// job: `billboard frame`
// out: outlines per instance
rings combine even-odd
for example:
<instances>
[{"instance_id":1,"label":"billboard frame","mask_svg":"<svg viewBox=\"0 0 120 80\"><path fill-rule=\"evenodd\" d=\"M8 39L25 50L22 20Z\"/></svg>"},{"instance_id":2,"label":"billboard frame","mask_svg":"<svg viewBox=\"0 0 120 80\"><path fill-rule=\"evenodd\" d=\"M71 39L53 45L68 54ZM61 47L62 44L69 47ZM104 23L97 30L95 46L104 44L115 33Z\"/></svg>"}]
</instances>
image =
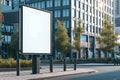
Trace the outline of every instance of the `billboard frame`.
<instances>
[{"instance_id":1,"label":"billboard frame","mask_svg":"<svg viewBox=\"0 0 120 80\"><path fill-rule=\"evenodd\" d=\"M52 12L50 11L45 10L41 9L39 9L32 7L24 5L22 5L19 12L19 50L22 54L23 55L40 55L38 54L51 55L52 53ZM24 6L30 8L38 10L45 12L50 13L50 27L49 25L50 29L50 53L24 53L23 50L23 8Z\"/></svg>"}]
</instances>

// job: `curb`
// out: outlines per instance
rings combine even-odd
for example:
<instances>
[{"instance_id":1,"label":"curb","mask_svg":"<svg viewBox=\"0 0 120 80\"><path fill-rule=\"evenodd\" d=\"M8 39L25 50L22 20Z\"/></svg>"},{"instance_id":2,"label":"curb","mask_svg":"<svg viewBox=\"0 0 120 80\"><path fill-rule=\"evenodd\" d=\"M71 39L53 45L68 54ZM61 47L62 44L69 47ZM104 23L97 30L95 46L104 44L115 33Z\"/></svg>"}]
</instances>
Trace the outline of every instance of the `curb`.
<instances>
[{"instance_id":1,"label":"curb","mask_svg":"<svg viewBox=\"0 0 120 80\"><path fill-rule=\"evenodd\" d=\"M30 80L42 79L46 79L58 77L71 75L84 74L89 74L99 72L96 70L91 71L85 72L75 73L63 74L61 75L49 76L41 78L27 79ZM63 72L56 72L59 73L65 73ZM72 71L72 70L71 69L71 71ZM77 70L76 69L76 71L77 71ZM68 70L68 72L69 72L69 71ZM75 71L74 70L74 72L75 72Z\"/></svg>"}]
</instances>

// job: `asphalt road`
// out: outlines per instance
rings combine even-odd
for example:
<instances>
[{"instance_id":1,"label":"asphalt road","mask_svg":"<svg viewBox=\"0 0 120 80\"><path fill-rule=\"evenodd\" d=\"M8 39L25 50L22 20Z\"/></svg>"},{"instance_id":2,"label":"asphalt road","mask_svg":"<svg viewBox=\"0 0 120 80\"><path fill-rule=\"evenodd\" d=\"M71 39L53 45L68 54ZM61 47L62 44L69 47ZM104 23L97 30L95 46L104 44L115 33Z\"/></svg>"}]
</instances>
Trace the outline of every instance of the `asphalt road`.
<instances>
[{"instance_id":1,"label":"asphalt road","mask_svg":"<svg viewBox=\"0 0 120 80\"><path fill-rule=\"evenodd\" d=\"M97 66L93 65L95 66L81 66L85 68L90 68L98 70L98 72L96 73L91 73L89 74L90 73L86 74L81 74L73 75L63 76L51 78L45 79L36 79L39 80L120 80L120 66Z\"/></svg>"},{"instance_id":2,"label":"asphalt road","mask_svg":"<svg viewBox=\"0 0 120 80\"><path fill-rule=\"evenodd\" d=\"M80 75L82 74L74 75L64 76L55 78L43 79L44 80L120 80L120 71L112 71L114 72L110 72L95 74L84 74Z\"/></svg>"}]
</instances>

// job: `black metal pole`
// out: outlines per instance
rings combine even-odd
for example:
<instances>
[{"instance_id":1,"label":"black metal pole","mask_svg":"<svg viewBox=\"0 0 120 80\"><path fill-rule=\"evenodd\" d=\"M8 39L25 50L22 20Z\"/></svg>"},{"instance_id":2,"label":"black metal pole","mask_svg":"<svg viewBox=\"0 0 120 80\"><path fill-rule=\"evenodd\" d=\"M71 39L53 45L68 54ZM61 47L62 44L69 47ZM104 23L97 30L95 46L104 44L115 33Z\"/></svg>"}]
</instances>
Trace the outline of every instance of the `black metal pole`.
<instances>
[{"instance_id":1,"label":"black metal pole","mask_svg":"<svg viewBox=\"0 0 120 80\"><path fill-rule=\"evenodd\" d=\"M76 64L77 60L76 57L76 53L74 53L74 70L76 70Z\"/></svg>"},{"instance_id":2,"label":"black metal pole","mask_svg":"<svg viewBox=\"0 0 120 80\"><path fill-rule=\"evenodd\" d=\"M64 67L64 71L66 71L66 61L65 56L63 62Z\"/></svg>"},{"instance_id":3,"label":"black metal pole","mask_svg":"<svg viewBox=\"0 0 120 80\"><path fill-rule=\"evenodd\" d=\"M50 72L53 72L53 62L52 55L50 55Z\"/></svg>"},{"instance_id":4,"label":"black metal pole","mask_svg":"<svg viewBox=\"0 0 120 80\"><path fill-rule=\"evenodd\" d=\"M17 64L16 62L17 66L16 64L17 68L16 66L17 70L17 76L21 75L20 74L20 63L19 59L20 55L18 50L17 55Z\"/></svg>"}]
</instances>

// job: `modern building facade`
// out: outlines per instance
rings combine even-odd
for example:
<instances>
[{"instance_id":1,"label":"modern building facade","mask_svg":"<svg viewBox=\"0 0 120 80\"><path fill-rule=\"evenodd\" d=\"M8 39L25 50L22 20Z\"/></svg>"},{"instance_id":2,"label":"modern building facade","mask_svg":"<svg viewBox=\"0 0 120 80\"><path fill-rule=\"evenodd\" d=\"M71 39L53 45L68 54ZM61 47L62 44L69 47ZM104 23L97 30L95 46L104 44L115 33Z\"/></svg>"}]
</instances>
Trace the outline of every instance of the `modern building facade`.
<instances>
[{"instance_id":1,"label":"modern building facade","mask_svg":"<svg viewBox=\"0 0 120 80\"><path fill-rule=\"evenodd\" d=\"M77 58L81 57L82 58L93 58L104 57L104 53L100 53L96 40L96 36L99 36L99 34L103 25L104 15L106 14L110 16L111 21L114 21L114 0L16 0L12 0L12 8L14 9L18 9L20 5L26 5L40 9L43 9L51 11L52 13L53 37L53 44L55 41L54 35L56 30L58 26L57 24L57 20L62 20L68 31L68 34L71 39L71 43L73 43L74 39L73 38L73 30L75 26L76 28L77 22L77 21L81 19L83 23L82 24L82 25L84 32L82 36L82 38L81 42L82 46L81 54L80 57L78 52L77 57ZM54 47L53 48L53 54L55 58L57 57L61 57L61 55L60 51L56 51ZM71 53L68 54L68 56L72 58L75 51L75 50L72 49Z\"/></svg>"},{"instance_id":2,"label":"modern building facade","mask_svg":"<svg viewBox=\"0 0 120 80\"><path fill-rule=\"evenodd\" d=\"M115 0L115 23L116 33L120 34L120 30L119 32L120 28L120 1L119 0Z\"/></svg>"},{"instance_id":3,"label":"modern building facade","mask_svg":"<svg viewBox=\"0 0 120 80\"><path fill-rule=\"evenodd\" d=\"M119 36L120 38L120 1L119 0L115 0L115 5L114 3L115 9L115 31ZM120 54L120 46L117 46L116 48L116 52L119 52ZM118 43L120 43L120 39L119 38Z\"/></svg>"},{"instance_id":4,"label":"modern building facade","mask_svg":"<svg viewBox=\"0 0 120 80\"><path fill-rule=\"evenodd\" d=\"M2 9L2 15L3 19L2 26L2 37L3 41L4 42L0 43L0 56L3 58L9 58L11 54L11 48L10 44L11 40L11 35L15 32L16 28L13 23L8 21L7 19L6 21L6 17L8 17L10 20L10 16L8 16L5 14L9 11L12 11L12 7L11 0L1 0L1 6L0 6Z\"/></svg>"}]
</instances>

